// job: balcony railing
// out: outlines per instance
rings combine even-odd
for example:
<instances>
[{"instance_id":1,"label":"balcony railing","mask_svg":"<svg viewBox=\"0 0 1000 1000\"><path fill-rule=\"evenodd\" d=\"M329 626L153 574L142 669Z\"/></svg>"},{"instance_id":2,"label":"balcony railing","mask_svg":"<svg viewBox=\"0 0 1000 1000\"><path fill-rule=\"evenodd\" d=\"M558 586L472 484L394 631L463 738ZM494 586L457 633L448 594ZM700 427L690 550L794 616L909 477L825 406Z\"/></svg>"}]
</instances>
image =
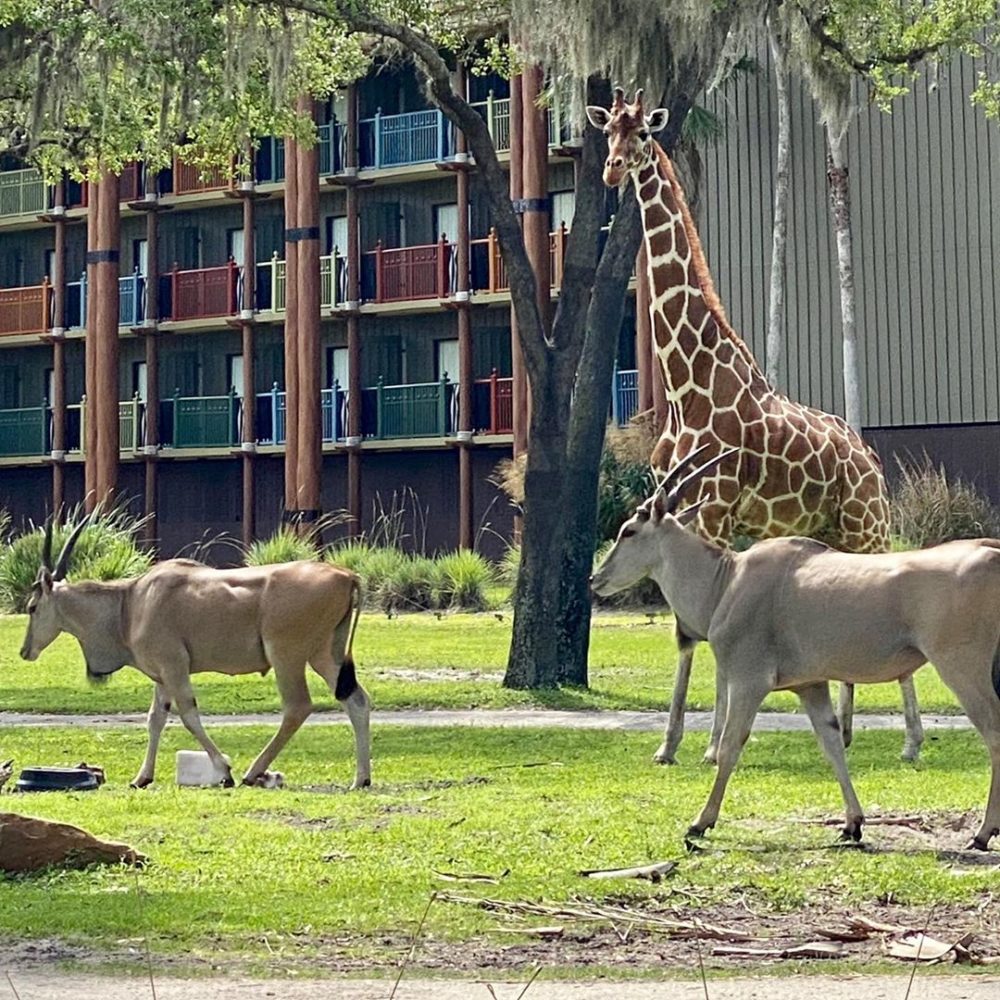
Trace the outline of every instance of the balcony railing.
<instances>
[{"instance_id":1,"label":"balcony railing","mask_svg":"<svg viewBox=\"0 0 1000 1000\"><path fill-rule=\"evenodd\" d=\"M146 292L146 278L136 270L132 275L119 277L119 325L132 328L141 325L145 316ZM67 283L66 314L68 324L82 328L86 326L86 316L88 289L87 275L84 271L79 281Z\"/></svg>"},{"instance_id":2,"label":"balcony railing","mask_svg":"<svg viewBox=\"0 0 1000 1000\"><path fill-rule=\"evenodd\" d=\"M612 420L618 426L624 426L635 416L639 409L638 370L619 370L616 365L613 378L612 407Z\"/></svg>"},{"instance_id":3,"label":"balcony railing","mask_svg":"<svg viewBox=\"0 0 1000 1000\"><path fill-rule=\"evenodd\" d=\"M505 263L501 254L498 240L495 230L491 229L487 237L470 240L471 282L474 290L486 292L500 292L509 291L509 283ZM564 224L550 234L550 265L551 287L556 288L561 286L564 269L566 239L569 231Z\"/></svg>"},{"instance_id":4,"label":"balcony railing","mask_svg":"<svg viewBox=\"0 0 1000 1000\"><path fill-rule=\"evenodd\" d=\"M454 265L456 257L452 245L443 239L433 244L387 249L379 242L374 250L362 255L362 295L366 300L378 303L434 298L447 298L454 290Z\"/></svg>"},{"instance_id":5,"label":"balcony railing","mask_svg":"<svg viewBox=\"0 0 1000 1000\"><path fill-rule=\"evenodd\" d=\"M513 379L509 377L499 377L494 369L489 378L475 380L473 387L473 427L475 432L481 434L509 434L513 432Z\"/></svg>"},{"instance_id":6,"label":"balcony railing","mask_svg":"<svg viewBox=\"0 0 1000 1000\"><path fill-rule=\"evenodd\" d=\"M456 385L443 378L435 382L397 385L385 385L380 378L376 386L362 390L362 436L377 439L432 437L443 437L452 432L456 424L457 410Z\"/></svg>"},{"instance_id":7,"label":"balcony railing","mask_svg":"<svg viewBox=\"0 0 1000 1000\"><path fill-rule=\"evenodd\" d=\"M287 296L286 273L286 262L275 253L271 260L257 265L256 304L257 311L283 312L286 308ZM335 249L332 254L320 256L320 307L326 309L335 308L345 300L347 273L347 260Z\"/></svg>"},{"instance_id":8,"label":"balcony railing","mask_svg":"<svg viewBox=\"0 0 1000 1000\"><path fill-rule=\"evenodd\" d=\"M35 214L45 211L48 205L47 189L40 172L33 168L0 172L0 217Z\"/></svg>"},{"instance_id":9,"label":"balcony railing","mask_svg":"<svg viewBox=\"0 0 1000 1000\"><path fill-rule=\"evenodd\" d=\"M286 442L286 395L275 382L271 391L256 396L256 426L258 443L280 445ZM327 443L343 439L346 433L347 415L347 393L336 384L333 388L321 390L321 428L322 440Z\"/></svg>"},{"instance_id":10,"label":"balcony railing","mask_svg":"<svg viewBox=\"0 0 1000 1000\"><path fill-rule=\"evenodd\" d=\"M440 110L431 109L394 115L377 114L372 118L359 121L359 164L361 168L377 169L443 160L450 153L449 130Z\"/></svg>"},{"instance_id":11,"label":"balcony railing","mask_svg":"<svg viewBox=\"0 0 1000 1000\"><path fill-rule=\"evenodd\" d=\"M51 287L46 279L41 285L0 289L0 336L9 335L41 333L50 329L51 305Z\"/></svg>"},{"instance_id":12,"label":"balcony railing","mask_svg":"<svg viewBox=\"0 0 1000 1000\"><path fill-rule=\"evenodd\" d=\"M145 415L146 405L137 394L130 400L119 402L119 446L121 450L136 453L140 452L143 446L145 429Z\"/></svg>"},{"instance_id":13,"label":"balcony railing","mask_svg":"<svg viewBox=\"0 0 1000 1000\"><path fill-rule=\"evenodd\" d=\"M165 275L160 289L166 296L161 295L162 306L161 313L164 318L174 321L232 316L238 309L237 292L239 269L235 262L231 260L224 265L207 268L184 270L177 268Z\"/></svg>"},{"instance_id":14,"label":"balcony railing","mask_svg":"<svg viewBox=\"0 0 1000 1000\"><path fill-rule=\"evenodd\" d=\"M161 444L166 447L181 448L236 446L240 439L240 424L241 400L233 390L224 395L214 396L182 396L178 394L161 401L160 416Z\"/></svg>"},{"instance_id":15,"label":"balcony railing","mask_svg":"<svg viewBox=\"0 0 1000 1000\"><path fill-rule=\"evenodd\" d=\"M52 408L46 404L42 406L0 410L0 457L37 457L50 454L52 446ZM68 452L80 452L83 438L83 403L65 406L64 450Z\"/></svg>"},{"instance_id":16,"label":"balcony railing","mask_svg":"<svg viewBox=\"0 0 1000 1000\"><path fill-rule=\"evenodd\" d=\"M327 122L317 126L317 142L319 158L319 175L324 176L343 172L346 161L346 130L343 124L336 122ZM271 183L283 181L285 177L285 154L284 139L280 137L267 137L262 139L255 156L254 179L259 183Z\"/></svg>"},{"instance_id":17,"label":"balcony railing","mask_svg":"<svg viewBox=\"0 0 1000 1000\"><path fill-rule=\"evenodd\" d=\"M204 171L201 167L184 162L176 156L173 163L173 194L178 195L224 190L232 187L233 177L233 172L215 168Z\"/></svg>"}]
</instances>

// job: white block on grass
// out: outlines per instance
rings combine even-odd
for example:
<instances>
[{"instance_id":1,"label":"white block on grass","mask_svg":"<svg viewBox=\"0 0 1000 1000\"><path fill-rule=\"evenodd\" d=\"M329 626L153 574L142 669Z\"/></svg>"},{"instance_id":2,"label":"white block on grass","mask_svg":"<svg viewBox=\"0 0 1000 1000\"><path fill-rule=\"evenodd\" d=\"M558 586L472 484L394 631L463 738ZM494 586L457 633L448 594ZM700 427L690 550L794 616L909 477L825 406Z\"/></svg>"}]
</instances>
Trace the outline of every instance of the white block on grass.
<instances>
[{"instance_id":1,"label":"white block on grass","mask_svg":"<svg viewBox=\"0 0 1000 1000\"><path fill-rule=\"evenodd\" d=\"M206 751L179 750L176 754L176 783L181 786L210 786L219 785L225 779L225 774L216 769ZM224 753L223 757L227 764L231 763L230 758Z\"/></svg>"}]
</instances>

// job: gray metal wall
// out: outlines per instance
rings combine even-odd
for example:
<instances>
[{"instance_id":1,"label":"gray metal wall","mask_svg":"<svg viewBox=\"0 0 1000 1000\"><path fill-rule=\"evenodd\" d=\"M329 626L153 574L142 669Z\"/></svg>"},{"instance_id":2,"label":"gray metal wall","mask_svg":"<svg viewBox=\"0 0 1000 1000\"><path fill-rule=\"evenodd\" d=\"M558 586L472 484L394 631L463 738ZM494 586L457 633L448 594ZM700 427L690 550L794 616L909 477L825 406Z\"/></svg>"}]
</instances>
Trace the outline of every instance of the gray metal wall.
<instances>
[{"instance_id":1,"label":"gray metal wall","mask_svg":"<svg viewBox=\"0 0 1000 1000\"><path fill-rule=\"evenodd\" d=\"M892 115L864 105L848 136L859 342L863 361L864 424L873 427L994 421L1000 419L998 313L993 263L1000 243L1000 178L994 180L990 169L1000 161L1000 126L988 123L967 99L974 85L974 67L963 59L917 81L909 95L894 102ZM766 52L760 51L760 72L733 80L706 102L725 123L725 137L703 151L704 169L698 218L717 288L734 325L764 363L771 248L772 182L777 115L773 100L773 80ZM825 138L806 88L792 78L792 153L784 391L812 405L843 413L841 334L836 254L826 192Z\"/></svg>"}]
</instances>

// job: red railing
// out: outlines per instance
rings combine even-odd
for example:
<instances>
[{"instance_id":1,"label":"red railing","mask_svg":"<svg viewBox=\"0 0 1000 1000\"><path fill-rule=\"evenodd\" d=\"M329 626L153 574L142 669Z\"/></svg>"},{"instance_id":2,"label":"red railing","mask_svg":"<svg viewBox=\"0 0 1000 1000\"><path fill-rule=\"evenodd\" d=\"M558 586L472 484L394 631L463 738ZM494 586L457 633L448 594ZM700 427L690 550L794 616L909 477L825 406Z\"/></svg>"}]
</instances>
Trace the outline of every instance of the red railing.
<instances>
[{"instance_id":1,"label":"red railing","mask_svg":"<svg viewBox=\"0 0 1000 1000\"><path fill-rule=\"evenodd\" d=\"M509 377L499 377L494 370L489 378L475 380L474 386L483 387L482 391L488 395L488 426L476 426L477 432L487 434L513 434L513 379ZM485 424L486 408L484 405L476 414L476 424ZM476 402L474 397L474 407Z\"/></svg>"},{"instance_id":2,"label":"red railing","mask_svg":"<svg viewBox=\"0 0 1000 1000\"><path fill-rule=\"evenodd\" d=\"M175 157L173 167L173 194L178 195L210 191L224 190L230 187L232 183L232 173L215 168L203 173L200 167L182 162L179 158Z\"/></svg>"},{"instance_id":3,"label":"red railing","mask_svg":"<svg viewBox=\"0 0 1000 1000\"><path fill-rule=\"evenodd\" d=\"M491 229L485 238L474 239L469 242L473 248L480 246L484 247L488 265L487 282L485 287L478 287L476 291L491 292L503 292L509 290L509 282L505 263L502 256L495 230ZM565 247L568 231L563 223L559 229L550 234L550 266L551 288L560 288L563 278L565 255Z\"/></svg>"},{"instance_id":4,"label":"red railing","mask_svg":"<svg viewBox=\"0 0 1000 1000\"><path fill-rule=\"evenodd\" d=\"M169 276L171 281L171 308L170 319L176 321L212 317L230 316L236 312L238 265L231 259L226 265L193 270L179 270L176 266Z\"/></svg>"},{"instance_id":5,"label":"red railing","mask_svg":"<svg viewBox=\"0 0 1000 1000\"><path fill-rule=\"evenodd\" d=\"M451 291L450 270L453 248L442 236L438 243L391 249L384 249L380 241L374 250L366 254L374 259L375 279L375 302L389 302L428 298L447 298Z\"/></svg>"},{"instance_id":6,"label":"red railing","mask_svg":"<svg viewBox=\"0 0 1000 1000\"><path fill-rule=\"evenodd\" d=\"M0 289L0 336L46 332L50 327L50 309L51 287L46 279L42 285Z\"/></svg>"}]
</instances>

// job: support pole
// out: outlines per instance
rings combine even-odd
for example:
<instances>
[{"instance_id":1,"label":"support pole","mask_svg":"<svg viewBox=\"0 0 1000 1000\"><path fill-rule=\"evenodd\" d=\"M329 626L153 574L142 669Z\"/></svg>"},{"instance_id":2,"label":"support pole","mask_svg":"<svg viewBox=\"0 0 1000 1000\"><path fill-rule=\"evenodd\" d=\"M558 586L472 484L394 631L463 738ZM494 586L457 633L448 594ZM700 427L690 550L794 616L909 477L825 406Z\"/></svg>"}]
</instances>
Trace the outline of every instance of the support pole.
<instances>
[{"instance_id":1,"label":"support pole","mask_svg":"<svg viewBox=\"0 0 1000 1000\"><path fill-rule=\"evenodd\" d=\"M298 432L297 493L299 518L308 525L320 517L322 473L322 443L320 309L320 250L318 145L297 149L298 206L296 239L298 251L296 283L297 293L298 354ZM299 98L298 111L315 119L315 106L311 98Z\"/></svg>"},{"instance_id":2,"label":"support pole","mask_svg":"<svg viewBox=\"0 0 1000 1000\"><path fill-rule=\"evenodd\" d=\"M346 188L346 204L348 237L347 286L347 328L349 373L347 434L348 452L348 511L351 516L349 531L351 536L361 535L363 528L362 516L361 417L361 401L362 392L359 306L360 300L360 248L359 191L356 183L349 183ZM357 87L352 85L347 88L347 126L345 174L356 180L358 167L358 102Z\"/></svg>"},{"instance_id":3,"label":"support pole","mask_svg":"<svg viewBox=\"0 0 1000 1000\"><path fill-rule=\"evenodd\" d=\"M95 357L97 366L95 412L97 428L97 477L94 483L97 503L112 499L117 489L120 452L119 429L119 299L120 217L118 176L106 170L102 172L100 184L101 192L98 215L100 244L95 248L96 260L95 270L97 303Z\"/></svg>"},{"instance_id":4,"label":"support pole","mask_svg":"<svg viewBox=\"0 0 1000 1000\"><path fill-rule=\"evenodd\" d=\"M511 328L513 454L515 458L526 452L528 435L528 390L527 377L518 332L517 318L512 305L510 322ZM522 109L522 77L518 75L511 80L510 115L510 195L513 202L520 202L523 196L524 127Z\"/></svg>"},{"instance_id":5,"label":"support pole","mask_svg":"<svg viewBox=\"0 0 1000 1000\"><path fill-rule=\"evenodd\" d=\"M157 330L159 314L158 214L154 206L146 214L147 272L145 278L146 303L144 316L146 377L146 398L143 449L144 463L144 512L146 519L144 541L148 548L155 552L158 536L158 509L157 500L160 398L159 387L159 336ZM146 169L146 200L155 204L157 174Z\"/></svg>"},{"instance_id":6,"label":"support pole","mask_svg":"<svg viewBox=\"0 0 1000 1000\"><path fill-rule=\"evenodd\" d=\"M290 239L298 225L298 193L297 144L289 136L285 142L285 303L286 314L284 336L285 387L285 521L293 521L297 518L298 504L298 315L298 293L297 284L298 262L298 247L294 239Z\"/></svg>"},{"instance_id":7,"label":"support pole","mask_svg":"<svg viewBox=\"0 0 1000 1000\"><path fill-rule=\"evenodd\" d=\"M243 192L243 231L244 235L243 294L240 313L243 374L243 399L241 429L242 478L242 538L244 545L249 546L255 539L255 464L256 442L255 412L256 394L254 325L253 320L255 299L256 255L254 222L255 218L255 200L252 181Z\"/></svg>"},{"instance_id":8,"label":"support pole","mask_svg":"<svg viewBox=\"0 0 1000 1000\"><path fill-rule=\"evenodd\" d=\"M65 500L65 451L66 409L65 348L66 246L65 183L61 180L54 188L54 203L55 209L54 234L55 240L53 274L49 276L53 290L53 324L52 329L53 359L51 396L49 403L51 410L51 425L50 458L52 462L52 503L54 516L61 519L61 513Z\"/></svg>"}]
</instances>

